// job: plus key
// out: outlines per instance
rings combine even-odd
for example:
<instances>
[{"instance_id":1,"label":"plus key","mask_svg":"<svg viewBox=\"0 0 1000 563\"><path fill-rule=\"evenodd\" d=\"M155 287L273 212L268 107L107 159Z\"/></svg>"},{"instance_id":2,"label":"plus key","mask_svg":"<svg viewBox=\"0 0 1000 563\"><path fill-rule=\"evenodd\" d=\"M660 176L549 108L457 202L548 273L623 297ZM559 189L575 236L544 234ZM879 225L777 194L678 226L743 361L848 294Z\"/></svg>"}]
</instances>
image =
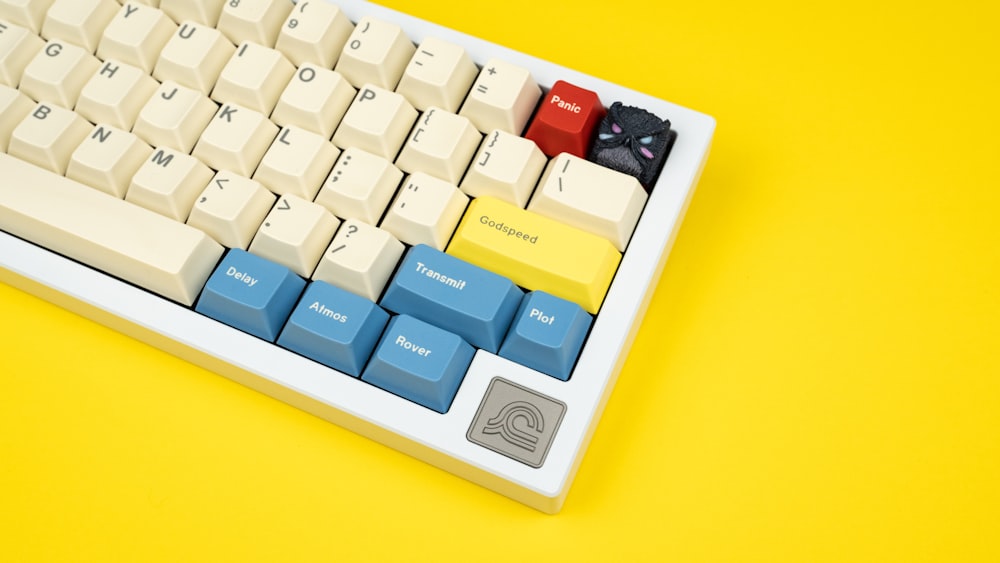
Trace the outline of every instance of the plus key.
<instances>
[{"instance_id":1,"label":"plus key","mask_svg":"<svg viewBox=\"0 0 1000 563\"><path fill-rule=\"evenodd\" d=\"M546 155L552 157L564 152L581 157L586 157L596 127L606 114L605 110L597 94L564 81L557 81L544 99L525 136L534 141Z\"/></svg>"}]
</instances>

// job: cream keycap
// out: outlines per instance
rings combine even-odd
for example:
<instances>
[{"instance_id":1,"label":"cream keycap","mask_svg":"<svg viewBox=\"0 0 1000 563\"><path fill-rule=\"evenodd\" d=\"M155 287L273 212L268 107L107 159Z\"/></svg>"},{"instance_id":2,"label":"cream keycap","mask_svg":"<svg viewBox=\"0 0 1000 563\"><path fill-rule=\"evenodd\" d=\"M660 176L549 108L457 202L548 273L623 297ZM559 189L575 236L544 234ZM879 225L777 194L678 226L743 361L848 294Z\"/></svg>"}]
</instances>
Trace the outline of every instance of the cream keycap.
<instances>
[{"instance_id":1,"label":"cream keycap","mask_svg":"<svg viewBox=\"0 0 1000 563\"><path fill-rule=\"evenodd\" d=\"M240 248L246 250L258 229L276 201L276 196L256 181L227 171L219 171L208 185L196 201L186 223L205 232L218 242L229 248Z\"/></svg>"},{"instance_id":2,"label":"cream keycap","mask_svg":"<svg viewBox=\"0 0 1000 563\"><path fill-rule=\"evenodd\" d=\"M152 154L152 148L132 133L106 124L98 124L72 154L67 169L66 176L70 178L119 198L124 197L134 175L142 165Z\"/></svg>"},{"instance_id":3,"label":"cream keycap","mask_svg":"<svg viewBox=\"0 0 1000 563\"><path fill-rule=\"evenodd\" d=\"M283 128L278 134L265 154L253 175L253 179L258 181L275 194L294 194L309 200L313 200L334 164L341 151L325 138L315 133L292 126Z\"/></svg>"},{"instance_id":4,"label":"cream keycap","mask_svg":"<svg viewBox=\"0 0 1000 563\"><path fill-rule=\"evenodd\" d=\"M295 68L279 51L249 42L244 42L238 47L221 72L210 97L221 103L235 103L260 112L266 115L270 115L279 97L295 73Z\"/></svg>"},{"instance_id":5,"label":"cream keycap","mask_svg":"<svg viewBox=\"0 0 1000 563\"><path fill-rule=\"evenodd\" d=\"M468 203L468 197L453 185L423 173L416 173L407 178L382 222L380 227L392 234L402 242L410 245L425 244L440 250L444 250Z\"/></svg>"},{"instance_id":6,"label":"cream keycap","mask_svg":"<svg viewBox=\"0 0 1000 563\"><path fill-rule=\"evenodd\" d=\"M0 154L0 212L0 229L4 230L185 305L192 305L221 256L224 249L203 232L150 211L6 155Z\"/></svg>"},{"instance_id":7,"label":"cream keycap","mask_svg":"<svg viewBox=\"0 0 1000 563\"><path fill-rule=\"evenodd\" d=\"M546 157L532 140L494 129L486 137L461 183L460 188L467 194L474 197L492 196L521 207L525 207L537 182L545 168L547 161Z\"/></svg>"},{"instance_id":8,"label":"cream keycap","mask_svg":"<svg viewBox=\"0 0 1000 563\"><path fill-rule=\"evenodd\" d=\"M79 113L93 123L106 123L125 130L131 130L140 112L159 87L158 82L139 68L113 60L108 60L103 63L98 71L90 79L81 91L75 109Z\"/></svg>"},{"instance_id":9,"label":"cream keycap","mask_svg":"<svg viewBox=\"0 0 1000 563\"><path fill-rule=\"evenodd\" d=\"M228 169L247 177L251 176L274 139L279 129L261 113L233 104L224 104L219 110L206 128L194 148L193 154L216 170Z\"/></svg>"},{"instance_id":10,"label":"cream keycap","mask_svg":"<svg viewBox=\"0 0 1000 563\"><path fill-rule=\"evenodd\" d=\"M388 90L394 90L416 48L399 26L365 15L358 22L345 45L335 68L339 72L357 88L369 83Z\"/></svg>"},{"instance_id":11,"label":"cream keycap","mask_svg":"<svg viewBox=\"0 0 1000 563\"><path fill-rule=\"evenodd\" d=\"M6 152L12 132L18 125L35 108L35 103L20 91L5 85L0 85L0 114L5 118L0 120L0 152Z\"/></svg>"},{"instance_id":12,"label":"cream keycap","mask_svg":"<svg viewBox=\"0 0 1000 563\"><path fill-rule=\"evenodd\" d=\"M245 41L250 41L269 47L273 47L280 28L293 6L292 2L265 0L230 0L225 2L217 26L234 44L239 44Z\"/></svg>"},{"instance_id":13,"label":"cream keycap","mask_svg":"<svg viewBox=\"0 0 1000 563\"><path fill-rule=\"evenodd\" d=\"M356 90L337 72L317 66L311 63L305 63L296 72L279 98L270 118L280 126L294 125L319 134L328 139L332 137L337 127L356 95Z\"/></svg>"},{"instance_id":14,"label":"cream keycap","mask_svg":"<svg viewBox=\"0 0 1000 563\"><path fill-rule=\"evenodd\" d=\"M125 197L126 200L180 222L186 221L196 200L213 176L213 171L191 155L164 147L158 149L142 165L133 177Z\"/></svg>"},{"instance_id":15,"label":"cream keycap","mask_svg":"<svg viewBox=\"0 0 1000 563\"><path fill-rule=\"evenodd\" d=\"M280 196L277 203L268 214L249 247L250 252L286 266L299 275L309 279L340 223L341 222L322 206L293 195Z\"/></svg>"},{"instance_id":16,"label":"cream keycap","mask_svg":"<svg viewBox=\"0 0 1000 563\"><path fill-rule=\"evenodd\" d=\"M458 111L476 77L478 69L465 49L457 45L430 36L422 42L413 55L404 72L396 89L397 92L405 96L418 110L423 111L430 107L435 106L454 113Z\"/></svg>"},{"instance_id":17,"label":"cream keycap","mask_svg":"<svg viewBox=\"0 0 1000 563\"><path fill-rule=\"evenodd\" d=\"M430 107L418 120L402 149L395 163L402 170L409 173L424 172L453 184L457 184L462 178L482 138L480 134L467 118L436 107Z\"/></svg>"},{"instance_id":18,"label":"cream keycap","mask_svg":"<svg viewBox=\"0 0 1000 563\"><path fill-rule=\"evenodd\" d=\"M172 80L187 87L197 90L206 95L211 93L223 69L237 49L218 29L191 22L183 22L164 47L153 71L153 76L160 81Z\"/></svg>"},{"instance_id":19,"label":"cream keycap","mask_svg":"<svg viewBox=\"0 0 1000 563\"><path fill-rule=\"evenodd\" d=\"M157 8L136 3L129 2L124 4L106 28L97 49L97 56L103 60L114 58L143 69L147 73L153 70L160 51L177 29L177 25L165 14Z\"/></svg>"},{"instance_id":20,"label":"cream keycap","mask_svg":"<svg viewBox=\"0 0 1000 563\"><path fill-rule=\"evenodd\" d=\"M159 6L174 22L182 22L186 20L213 27L217 24L223 6L228 0L201 0L194 2L187 0L159 0Z\"/></svg>"},{"instance_id":21,"label":"cream keycap","mask_svg":"<svg viewBox=\"0 0 1000 563\"><path fill-rule=\"evenodd\" d=\"M41 29L46 13L50 8L54 0L4 0L0 2L0 18L4 19L10 22L28 29L37 34Z\"/></svg>"},{"instance_id":22,"label":"cream keycap","mask_svg":"<svg viewBox=\"0 0 1000 563\"><path fill-rule=\"evenodd\" d=\"M161 85L140 111L133 128L134 132L153 147L169 147L185 152L191 151L217 111L217 107L210 99L200 92L180 85L171 81L166 81Z\"/></svg>"},{"instance_id":23,"label":"cream keycap","mask_svg":"<svg viewBox=\"0 0 1000 563\"><path fill-rule=\"evenodd\" d=\"M417 112L402 95L368 84L362 87L344 116L333 137L333 142L341 148L355 146L393 161L417 118Z\"/></svg>"},{"instance_id":24,"label":"cream keycap","mask_svg":"<svg viewBox=\"0 0 1000 563\"><path fill-rule=\"evenodd\" d=\"M25 68L21 78L20 90L37 101L54 103L70 109L75 105L83 87L98 70L101 62L84 48L56 39L47 42L43 48Z\"/></svg>"},{"instance_id":25,"label":"cream keycap","mask_svg":"<svg viewBox=\"0 0 1000 563\"><path fill-rule=\"evenodd\" d=\"M469 118L480 131L485 132L496 129L519 135L523 131L541 96L541 90L528 70L522 67L495 58L489 60L482 68L459 113Z\"/></svg>"},{"instance_id":26,"label":"cream keycap","mask_svg":"<svg viewBox=\"0 0 1000 563\"><path fill-rule=\"evenodd\" d=\"M578 304L590 313L596 313L600 308L621 258L621 254L605 239L491 197L481 197L471 203L448 248L447 253L511 279L518 285L529 290L542 290Z\"/></svg>"},{"instance_id":27,"label":"cream keycap","mask_svg":"<svg viewBox=\"0 0 1000 563\"><path fill-rule=\"evenodd\" d=\"M404 174L388 160L355 147L350 147L344 151L331 171L315 200L340 218L355 218L372 225L376 224L384 213Z\"/></svg>"},{"instance_id":28,"label":"cream keycap","mask_svg":"<svg viewBox=\"0 0 1000 563\"><path fill-rule=\"evenodd\" d=\"M24 27L0 20L0 83L13 87L17 86L26 67L44 47L46 42L37 35Z\"/></svg>"},{"instance_id":29,"label":"cream keycap","mask_svg":"<svg viewBox=\"0 0 1000 563\"><path fill-rule=\"evenodd\" d=\"M8 147L9 154L16 156L58 174L65 174L72 153L92 129L92 125L79 115L56 105L40 103L13 129Z\"/></svg>"},{"instance_id":30,"label":"cream keycap","mask_svg":"<svg viewBox=\"0 0 1000 563\"><path fill-rule=\"evenodd\" d=\"M623 252L628 243L648 196L636 178L566 153L562 153L551 160L529 205L528 209L608 239L618 250Z\"/></svg>"},{"instance_id":31,"label":"cream keycap","mask_svg":"<svg viewBox=\"0 0 1000 563\"><path fill-rule=\"evenodd\" d=\"M397 239L387 232L364 222L348 218L342 224L333 240L323 255L313 275L313 279L324 281L372 301L377 301L400 259L405 248Z\"/></svg>"},{"instance_id":32,"label":"cream keycap","mask_svg":"<svg viewBox=\"0 0 1000 563\"><path fill-rule=\"evenodd\" d=\"M41 35L48 39L59 38L82 47L91 53L95 52L100 41L104 29L120 9L120 5L113 0L56 0L47 12L42 28Z\"/></svg>"},{"instance_id":33,"label":"cream keycap","mask_svg":"<svg viewBox=\"0 0 1000 563\"><path fill-rule=\"evenodd\" d=\"M345 13L337 6L328 2L315 1L313 2L299 2L286 19L279 32L276 43L276 48L285 54L292 63L300 67L307 62L314 62L325 68L333 68L347 40L354 28L353 24Z\"/></svg>"}]
</instances>

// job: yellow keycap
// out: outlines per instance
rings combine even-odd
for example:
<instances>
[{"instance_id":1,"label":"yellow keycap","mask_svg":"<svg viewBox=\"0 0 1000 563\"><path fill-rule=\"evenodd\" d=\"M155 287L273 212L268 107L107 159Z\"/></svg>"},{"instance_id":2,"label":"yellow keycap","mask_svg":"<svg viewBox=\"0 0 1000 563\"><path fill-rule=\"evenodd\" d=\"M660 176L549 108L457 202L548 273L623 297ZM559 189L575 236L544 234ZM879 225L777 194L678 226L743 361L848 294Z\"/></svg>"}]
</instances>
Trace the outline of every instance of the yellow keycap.
<instances>
[{"instance_id":1,"label":"yellow keycap","mask_svg":"<svg viewBox=\"0 0 1000 563\"><path fill-rule=\"evenodd\" d=\"M447 253L509 278L518 285L530 290L542 290L576 303L591 313L596 313L600 307L622 255L605 239L490 197L480 197L471 203L448 248Z\"/></svg>"}]
</instances>

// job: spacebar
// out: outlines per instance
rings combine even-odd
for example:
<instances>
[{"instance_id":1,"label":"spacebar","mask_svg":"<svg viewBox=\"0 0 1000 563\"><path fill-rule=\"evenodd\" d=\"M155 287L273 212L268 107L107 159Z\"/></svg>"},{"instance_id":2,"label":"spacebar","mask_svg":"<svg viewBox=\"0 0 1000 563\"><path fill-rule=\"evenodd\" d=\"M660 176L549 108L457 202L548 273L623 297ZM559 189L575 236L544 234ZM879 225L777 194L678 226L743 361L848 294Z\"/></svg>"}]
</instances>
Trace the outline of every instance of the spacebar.
<instances>
[{"instance_id":1,"label":"spacebar","mask_svg":"<svg viewBox=\"0 0 1000 563\"><path fill-rule=\"evenodd\" d=\"M0 229L183 304L192 305L224 251L223 247L199 230L4 154L0 154Z\"/></svg>"}]
</instances>

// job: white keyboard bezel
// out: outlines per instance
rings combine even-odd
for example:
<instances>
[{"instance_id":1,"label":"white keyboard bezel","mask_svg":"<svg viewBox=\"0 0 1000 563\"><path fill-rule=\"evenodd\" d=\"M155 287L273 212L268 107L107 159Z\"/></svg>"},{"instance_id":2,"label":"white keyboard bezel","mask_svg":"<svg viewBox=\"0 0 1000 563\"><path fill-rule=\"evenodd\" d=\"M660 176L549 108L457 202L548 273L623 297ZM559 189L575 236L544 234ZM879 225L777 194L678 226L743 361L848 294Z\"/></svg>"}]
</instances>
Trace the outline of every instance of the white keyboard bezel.
<instances>
[{"instance_id":1,"label":"white keyboard bezel","mask_svg":"<svg viewBox=\"0 0 1000 563\"><path fill-rule=\"evenodd\" d=\"M345 0L336 3L355 21L364 14L400 24L416 44L431 35L464 46L478 64L494 56L530 69L543 88L561 79L599 93L606 106L615 101L644 108L670 120L679 136L648 202L572 377L565 383L479 350L450 410L442 415L219 323L176 304L0 231L0 279L258 390L546 512L556 512L560 508L636 332L707 157L715 122L711 117L364 1ZM498 375L563 402L568 408L542 467L536 469L470 442L465 435L491 378Z\"/></svg>"}]
</instances>

